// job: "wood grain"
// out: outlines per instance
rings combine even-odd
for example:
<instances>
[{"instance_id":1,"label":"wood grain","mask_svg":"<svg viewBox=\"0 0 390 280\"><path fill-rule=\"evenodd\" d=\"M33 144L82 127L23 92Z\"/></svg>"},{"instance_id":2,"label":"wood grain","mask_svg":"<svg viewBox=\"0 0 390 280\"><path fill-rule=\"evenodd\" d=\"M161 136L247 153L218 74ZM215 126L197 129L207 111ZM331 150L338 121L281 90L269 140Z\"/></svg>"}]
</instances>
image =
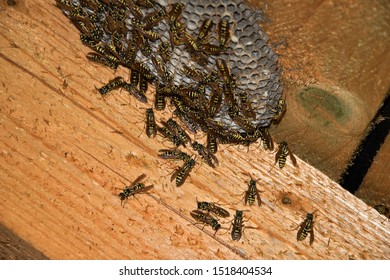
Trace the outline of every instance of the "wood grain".
<instances>
[{"instance_id":1,"label":"wood grain","mask_svg":"<svg viewBox=\"0 0 390 280\"><path fill-rule=\"evenodd\" d=\"M333 179L338 180L365 134L370 123L387 94L390 84L388 77L390 70L390 38L387 33L390 28L390 5L389 1L373 0L368 6L365 0L350 1L312 0L307 1L289 0L257 1L249 1L255 6L264 9L267 19L263 26L270 38L271 44L279 55L282 72L282 78L285 88L284 93L287 105L287 111L282 122L271 131L277 141L285 140L289 143L294 152Z\"/></svg>"},{"instance_id":2,"label":"wood grain","mask_svg":"<svg viewBox=\"0 0 390 280\"><path fill-rule=\"evenodd\" d=\"M389 172L390 160L390 136L387 136L385 141L382 145L375 158L373 161L372 165L364 179L359 189L356 194L360 198L370 205L377 205L379 204L390 205L390 196L388 195L390 183L390 176Z\"/></svg>"},{"instance_id":3,"label":"wood grain","mask_svg":"<svg viewBox=\"0 0 390 280\"><path fill-rule=\"evenodd\" d=\"M237 146L221 146L217 155L221 165L214 170L205 164L197 164L183 187L177 188L169 180L171 172L181 163L167 162L157 157L157 150L171 146L159 136L154 139L147 138L144 132L144 105L137 102L123 92L117 91L102 99L94 88L102 85L116 75L128 75L126 69L119 69L116 73L87 61L85 55L89 50L79 42L78 32L50 1L18 1L18 5L11 8L1 4L0 10L0 222L51 259L390 259L390 227L377 212L355 197L348 193L322 173L298 158L299 168L293 167L289 161L284 169L274 168L274 153L265 151L254 144L249 148ZM246 228L240 241L233 242L228 231L232 219L219 220L224 228L216 234L208 227L196 225L189 214L196 206L196 199L218 202L233 215L235 209L245 210L245 225L256 229ZM122 209L117 195L123 187L142 173L147 173L145 183L155 185L149 193L130 198ZM315 211L315 242L311 247L308 240L297 242L295 228L304 220L306 213ZM247 207L241 200L249 179L248 173L257 179L263 203L261 207ZM172 113L169 109L156 116L159 120L168 118ZM293 203L285 206L280 200L287 194ZM198 141L204 141L201 135L196 135Z\"/></svg>"}]
</instances>

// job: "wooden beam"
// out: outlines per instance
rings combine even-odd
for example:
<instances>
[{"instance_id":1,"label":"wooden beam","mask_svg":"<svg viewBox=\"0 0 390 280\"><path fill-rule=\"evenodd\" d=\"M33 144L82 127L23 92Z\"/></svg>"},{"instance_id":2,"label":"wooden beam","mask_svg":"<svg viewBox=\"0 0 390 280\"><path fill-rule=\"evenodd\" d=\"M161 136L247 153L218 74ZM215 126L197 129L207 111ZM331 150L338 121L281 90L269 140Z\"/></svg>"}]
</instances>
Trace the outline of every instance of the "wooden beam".
<instances>
[{"instance_id":1,"label":"wooden beam","mask_svg":"<svg viewBox=\"0 0 390 280\"><path fill-rule=\"evenodd\" d=\"M387 33L390 28L389 2L377 0L371 1L369 5L364 0L350 1L344 0L338 1L308 0L310 1L284 0L260 1L247 1L256 7L264 9L267 21L262 24L270 38L271 43L279 55L282 71L282 79L285 86L284 94L287 101L287 112L279 126L271 131L277 141L285 140L289 143L294 152L336 181L347 166L351 158L388 91L390 84L388 77L390 70L390 38Z\"/></svg>"},{"instance_id":2,"label":"wooden beam","mask_svg":"<svg viewBox=\"0 0 390 280\"><path fill-rule=\"evenodd\" d=\"M390 225L373 209L344 190L322 173L298 158L299 167L292 166L289 160L282 171L274 165L274 153L265 151L256 144L249 148L237 146L221 146L217 156L221 165L214 169L204 164L197 164L190 176L182 187L176 189L169 176L180 163L168 162L157 157L157 150L171 146L159 136L154 139L147 138L144 132L144 106L122 92L116 91L103 100L94 88L100 86L117 75L127 75L126 69L119 69L116 73L87 61L85 55L89 50L80 43L78 33L56 7L44 1L22 1L12 8L0 4L0 190L0 221L51 259L388 259L390 255ZM212 229L195 224L189 213L196 208L196 199L218 202L233 215L235 209L244 210L245 226L243 237L238 241L233 242L228 231L232 218L220 219L223 228L215 234ZM122 208L118 195L123 187L142 173L148 174L145 183L155 185L151 192L131 197ZM302 242L296 241L297 227L309 212L315 211L315 241L310 247L308 238ZM257 179L262 199L261 207L244 205L241 199L249 178L248 174ZM167 119L172 113L169 109L156 116L158 120ZM282 204L283 196L289 196L291 204ZM151 92L147 98L153 99Z\"/></svg>"},{"instance_id":3,"label":"wooden beam","mask_svg":"<svg viewBox=\"0 0 390 280\"><path fill-rule=\"evenodd\" d=\"M356 194L360 198L370 205L374 206L379 204L390 205L390 197L389 193L390 179L389 169L390 163L390 136L388 136L378 152L372 164L359 189Z\"/></svg>"},{"instance_id":4,"label":"wooden beam","mask_svg":"<svg viewBox=\"0 0 390 280\"><path fill-rule=\"evenodd\" d=\"M0 260L44 260L48 258L29 244L23 240L18 236L6 227L0 224Z\"/></svg>"}]
</instances>

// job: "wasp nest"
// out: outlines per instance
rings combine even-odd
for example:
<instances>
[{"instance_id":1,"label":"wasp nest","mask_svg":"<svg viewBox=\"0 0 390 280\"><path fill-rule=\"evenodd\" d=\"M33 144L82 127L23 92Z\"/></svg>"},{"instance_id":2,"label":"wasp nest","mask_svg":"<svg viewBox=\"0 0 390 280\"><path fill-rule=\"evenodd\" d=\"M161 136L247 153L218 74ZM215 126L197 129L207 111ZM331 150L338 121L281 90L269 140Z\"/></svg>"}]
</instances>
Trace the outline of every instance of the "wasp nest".
<instances>
[{"instance_id":1,"label":"wasp nest","mask_svg":"<svg viewBox=\"0 0 390 280\"><path fill-rule=\"evenodd\" d=\"M222 143L249 143L268 136L265 131L280 112L280 98L282 93L277 62L277 57L267 44L267 36L260 28L261 13L249 8L240 0L207 1L207 0L184 1L122 0L57 0L57 5L81 32L81 41L96 52L87 54L88 59L116 69L119 65L131 69L130 82L118 76L99 90L102 95L115 88L123 87L142 102L148 102L145 94L148 82L156 87L155 106L158 111L164 109L166 98L176 107L175 113L191 131L202 130Z\"/></svg>"}]
</instances>

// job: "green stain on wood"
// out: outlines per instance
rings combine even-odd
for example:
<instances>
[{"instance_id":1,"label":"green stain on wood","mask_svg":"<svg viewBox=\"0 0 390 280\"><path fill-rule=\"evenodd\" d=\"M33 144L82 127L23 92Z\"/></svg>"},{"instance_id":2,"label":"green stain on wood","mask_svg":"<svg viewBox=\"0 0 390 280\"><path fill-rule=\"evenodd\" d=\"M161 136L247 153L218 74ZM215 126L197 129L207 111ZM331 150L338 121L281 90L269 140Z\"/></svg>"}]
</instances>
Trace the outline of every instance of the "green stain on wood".
<instances>
[{"instance_id":1,"label":"green stain on wood","mask_svg":"<svg viewBox=\"0 0 390 280\"><path fill-rule=\"evenodd\" d=\"M307 110L309 117L318 122L321 126L326 127L330 126L336 122L342 125L349 121L350 113L350 109L346 107L345 103L336 96L329 92L325 90L311 86L304 89L297 94L298 101L305 110Z\"/></svg>"}]
</instances>

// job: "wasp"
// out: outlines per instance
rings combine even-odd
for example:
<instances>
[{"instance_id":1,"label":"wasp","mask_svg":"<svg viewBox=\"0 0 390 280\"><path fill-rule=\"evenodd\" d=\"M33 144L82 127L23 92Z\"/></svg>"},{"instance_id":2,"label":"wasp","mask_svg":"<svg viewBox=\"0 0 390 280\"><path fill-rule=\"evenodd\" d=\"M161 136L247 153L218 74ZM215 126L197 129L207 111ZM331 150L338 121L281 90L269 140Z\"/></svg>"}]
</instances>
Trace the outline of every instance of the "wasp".
<instances>
[{"instance_id":1,"label":"wasp","mask_svg":"<svg viewBox=\"0 0 390 280\"><path fill-rule=\"evenodd\" d=\"M200 222L204 224L210 225L215 232L214 235L221 227L221 225L217 222L219 221L211 216L210 215L198 210L192 210L190 214L195 220Z\"/></svg>"},{"instance_id":2,"label":"wasp","mask_svg":"<svg viewBox=\"0 0 390 280\"><path fill-rule=\"evenodd\" d=\"M172 81L173 77L168 71L163 63L159 60L158 60L156 56L152 55L151 58L157 72L162 78L163 82L168 84Z\"/></svg>"},{"instance_id":3,"label":"wasp","mask_svg":"<svg viewBox=\"0 0 390 280\"><path fill-rule=\"evenodd\" d=\"M171 100L175 107L183 114L187 114L190 110L190 109L183 101L183 99L178 96L172 96Z\"/></svg>"},{"instance_id":4,"label":"wasp","mask_svg":"<svg viewBox=\"0 0 390 280\"><path fill-rule=\"evenodd\" d=\"M218 216L225 218L229 217L230 215L230 213L226 210L221 207L217 206L215 203L207 202L201 202L197 201L197 209L213 213Z\"/></svg>"},{"instance_id":5,"label":"wasp","mask_svg":"<svg viewBox=\"0 0 390 280\"><path fill-rule=\"evenodd\" d=\"M103 29L106 33L111 34L115 33L119 28L119 23L116 18L116 16L114 13L110 12L108 13L110 14L106 14L106 20L104 24Z\"/></svg>"},{"instance_id":6,"label":"wasp","mask_svg":"<svg viewBox=\"0 0 390 280\"><path fill-rule=\"evenodd\" d=\"M155 98L154 103L155 109L159 111L164 110L166 106L165 97L163 93L162 92L164 87L166 87L162 85L158 85L155 92Z\"/></svg>"},{"instance_id":7,"label":"wasp","mask_svg":"<svg viewBox=\"0 0 390 280\"><path fill-rule=\"evenodd\" d=\"M263 144L264 149L267 150L273 151L274 147L274 144L268 128L259 128L258 130L260 133L260 137Z\"/></svg>"},{"instance_id":8,"label":"wasp","mask_svg":"<svg viewBox=\"0 0 390 280\"><path fill-rule=\"evenodd\" d=\"M245 91L241 91L239 94L240 106L242 112L245 117L253 119L257 116L256 115L249 100L248 101L248 96L246 92Z\"/></svg>"},{"instance_id":9,"label":"wasp","mask_svg":"<svg viewBox=\"0 0 390 280\"><path fill-rule=\"evenodd\" d=\"M172 22L176 22L180 17L184 8L185 5L182 3L176 2L178 3L174 3L171 5L171 9L167 14L167 19Z\"/></svg>"},{"instance_id":10,"label":"wasp","mask_svg":"<svg viewBox=\"0 0 390 280\"><path fill-rule=\"evenodd\" d=\"M236 86L235 83L235 76L231 75L230 70L225 60L217 59L216 62L217 67L219 75L222 76L223 81L226 88L226 91L233 91Z\"/></svg>"},{"instance_id":11,"label":"wasp","mask_svg":"<svg viewBox=\"0 0 390 280\"><path fill-rule=\"evenodd\" d=\"M228 107L228 112L229 116L233 119L234 122L242 128L247 131L247 135L249 136L255 129L255 128L252 123L245 118L241 116L238 113L239 111L240 110L233 106Z\"/></svg>"},{"instance_id":12,"label":"wasp","mask_svg":"<svg viewBox=\"0 0 390 280\"><path fill-rule=\"evenodd\" d=\"M204 19L199 29L199 31L198 35L196 39L196 41L203 44L208 38L209 36L209 34L212 28L214 23L213 22L211 19Z\"/></svg>"},{"instance_id":13,"label":"wasp","mask_svg":"<svg viewBox=\"0 0 390 280\"><path fill-rule=\"evenodd\" d=\"M126 49L124 50L124 54L122 59L124 63L125 66L132 69L133 70L138 70L131 67L135 61L139 47L132 41L128 42L128 44Z\"/></svg>"},{"instance_id":14,"label":"wasp","mask_svg":"<svg viewBox=\"0 0 390 280\"><path fill-rule=\"evenodd\" d=\"M190 50L191 53L196 54L196 56L201 55L197 53L200 51L200 46L197 42L197 41L192 38L191 35L186 32L184 32L183 35L183 40L185 44Z\"/></svg>"},{"instance_id":15,"label":"wasp","mask_svg":"<svg viewBox=\"0 0 390 280\"><path fill-rule=\"evenodd\" d=\"M255 205L254 204L257 198L258 207L259 206L261 206L262 200L261 202L260 192L257 188L256 183L258 182L252 178L251 178L248 184L248 189L249 190L245 191L245 198L244 196L245 206L248 202L249 206Z\"/></svg>"},{"instance_id":16,"label":"wasp","mask_svg":"<svg viewBox=\"0 0 390 280\"><path fill-rule=\"evenodd\" d=\"M199 90L192 87L184 86L180 86L179 89L178 94L185 99L186 103L191 107L194 107L201 104L197 102L200 97L201 92Z\"/></svg>"},{"instance_id":17,"label":"wasp","mask_svg":"<svg viewBox=\"0 0 390 280\"><path fill-rule=\"evenodd\" d=\"M210 73L204 74L202 75L203 79L203 82L206 84L213 83L217 82L218 78L218 70L213 70L209 72Z\"/></svg>"},{"instance_id":18,"label":"wasp","mask_svg":"<svg viewBox=\"0 0 390 280\"><path fill-rule=\"evenodd\" d=\"M147 103L147 99L146 95L142 93L142 92L137 89L135 84L129 83L124 82L121 86L132 95L139 101L143 103Z\"/></svg>"},{"instance_id":19,"label":"wasp","mask_svg":"<svg viewBox=\"0 0 390 280\"><path fill-rule=\"evenodd\" d=\"M172 49L176 46L174 45L178 45L182 44L183 33L185 33L184 25L181 23L177 21L170 23L169 38L170 42L170 46Z\"/></svg>"},{"instance_id":20,"label":"wasp","mask_svg":"<svg viewBox=\"0 0 390 280\"><path fill-rule=\"evenodd\" d=\"M178 109L174 109L176 110L172 113L175 115L181 120L188 129L190 131L195 134L200 128L200 126L189 117L188 116L187 114L183 113Z\"/></svg>"},{"instance_id":21,"label":"wasp","mask_svg":"<svg viewBox=\"0 0 390 280\"><path fill-rule=\"evenodd\" d=\"M176 121L171 118L166 122L167 127L176 135L178 136L183 143L187 143L187 142L191 141L191 139L189 135L184 131Z\"/></svg>"},{"instance_id":22,"label":"wasp","mask_svg":"<svg viewBox=\"0 0 390 280\"><path fill-rule=\"evenodd\" d=\"M154 8L156 5L155 1L151 0L134 0L135 4L141 7L146 8ZM131 1L126 1L129 2Z\"/></svg>"},{"instance_id":23,"label":"wasp","mask_svg":"<svg viewBox=\"0 0 390 280\"><path fill-rule=\"evenodd\" d=\"M307 213L306 218L300 225L297 234L297 241L303 241L307 236L310 232L310 244L311 246L314 241L314 232L313 228L314 220L314 212L312 213Z\"/></svg>"},{"instance_id":24,"label":"wasp","mask_svg":"<svg viewBox=\"0 0 390 280\"><path fill-rule=\"evenodd\" d=\"M130 10L132 14L136 19L141 20L143 19L143 14L140 8L136 5L134 5L133 1L119 1L123 3L123 7L128 7Z\"/></svg>"},{"instance_id":25,"label":"wasp","mask_svg":"<svg viewBox=\"0 0 390 280\"><path fill-rule=\"evenodd\" d=\"M145 75L141 74L140 76L139 83L139 89L142 94L146 94L146 93L148 89L148 80Z\"/></svg>"},{"instance_id":26,"label":"wasp","mask_svg":"<svg viewBox=\"0 0 390 280\"><path fill-rule=\"evenodd\" d=\"M153 110L152 108L148 108L147 110L146 108L146 133L149 138L153 138L156 136L157 132L156 127L157 127Z\"/></svg>"},{"instance_id":27,"label":"wasp","mask_svg":"<svg viewBox=\"0 0 390 280\"><path fill-rule=\"evenodd\" d=\"M181 145L185 146L185 144L176 134L172 133L170 129L164 124L164 126L162 127L157 126L157 131L161 133L164 137L168 139L177 147Z\"/></svg>"},{"instance_id":28,"label":"wasp","mask_svg":"<svg viewBox=\"0 0 390 280\"><path fill-rule=\"evenodd\" d=\"M202 80L202 76L195 68L185 65L183 65L183 70L182 68L181 72L195 81L199 81L198 82Z\"/></svg>"},{"instance_id":29,"label":"wasp","mask_svg":"<svg viewBox=\"0 0 390 280\"><path fill-rule=\"evenodd\" d=\"M165 149L161 149L159 150L160 154L158 155L160 158L167 159L179 159L184 161L185 162L189 161L191 158L189 155L184 152L181 151L176 149L174 150Z\"/></svg>"},{"instance_id":30,"label":"wasp","mask_svg":"<svg viewBox=\"0 0 390 280\"><path fill-rule=\"evenodd\" d=\"M167 15L166 11L164 7L159 7L161 8L157 11L153 13L146 15L143 20L144 20L145 24L144 29L149 30L153 28L155 26L162 20L167 16Z\"/></svg>"},{"instance_id":31,"label":"wasp","mask_svg":"<svg viewBox=\"0 0 390 280\"><path fill-rule=\"evenodd\" d=\"M211 152L215 154L216 153L218 149L217 140L215 134L208 132L207 135L207 146L206 144L207 149L211 151Z\"/></svg>"},{"instance_id":32,"label":"wasp","mask_svg":"<svg viewBox=\"0 0 390 280\"><path fill-rule=\"evenodd\" d=\"M195 165L196 163L194 159L189 159L191 160L186 161L183 165L174 172L171 177L171 181L173 181L175 178L176 186L179 187L184 184L185 181L191 171Z\"/></svg>"},{"instance_id":33,"label":"wasp","mask_svg":"<svg viewBox=\"0 0 390 280\"><path fill-rule=\"evenodd\" d=\"M284 99L280 99L276 108L277 109L271 109L272 112L274 112L274 116L272 121L274 124L278 124L285 113L286 111L286 104Z\"/></svg>"},{"instance_id":34,"label":"wasp","mask_svg":"<svg viewBox=\"0 0 390 280\"><path fill-rule=\"evenodd\" d=\"M216 156L204 146L196 141L194 141L191 145L194 150L198 152L208 165L214 168L215 168L215 164L218 165L219 163L219 162Z\"/></svg>"},{"instance_id":35,"label":"wasp","mask_svg":"<svg viewBox=\"0 0 390 280\"><path fill-rule=\"evenodd\" d=\"M91 35L82 33L80 35L80 39L83 44L89 47L93 47L92 48L97 45L100 41L100 37L98 36Z\"/></svg>"},{"instance_id":36,"label":"wasp","mask_svg":"<svg viewBox=\"0 0 390 280\"><path fill-rule=\"evenodd\" d=\"M288 146L287 142L283 141L280 144L279 142L279 147L277 152L275 156L275 165L278 161L279 168L282 169L285 165L287 156L289 155L291 159L294 166L297 166L296 158L295 157L288 147Z\"/></svg>"},{"instance_id":37,"label":"wasp","mask_svg":"<svg viewBox=\"0 0 390 280\"><path fill-rule=\"evenodd\" d=\"M79 0L81 6L86 7L87 7L92 10L98 10L96 11L100 12L104 11L102 3L98 2L100 1L92 0Z\"/></svg>"},{"instance_id":38,"label":"wasp","mask_svg":"<svg viewBox=\"0 0 390 280\"><path fill-rule=\"evenodd\" d=\"M138 46L138 47L145 56L149 56L151 54L152 50L147 39L144 37L139 28L136 28L132 30L133 39Z\"/></svg>"},{"instance_id":39,"label":"wasp","mask_svg":"<svg viewBox=\"0 0 390 280\"><path fill-rule=\"evenodd\" d=\"M154 78L154 77L150 70L145 64L138 62L133 62L130 68L131 68L139 72L145 76L148 80L153 80Z\"/></svg>"},{"instance_id":40,"label":"wasp","mask_svg":"<svg viewBox=\"0 0 390 280\"><path fill-rule=\"evenodd\" d=\"M243 230L243 211L239 210L236 210L236 214L235 214L232 226L233 227L232 230L231 234L232 240L240 240Z\"/></svg>"},{"instance_id":41,"label":"wasp","mask_svg":"<svg viewBox=\"0 0 390 280\"><path fill-rule=\"evenodd\" d=\"M153 188L153 185L145 186L146 185L140 182L141 181L146 177L146 174L141 174L143 175L138 176L132 183L131 185L125 187L123 191L118 195L121 201L121 205L125 206L124 205L123 203L125 199L127 199L131 196L141 192L145 192Z\"/></svg>"},{"instance_id":42,"label":"wasp","mask_svg":"<svg viewBox=\"0 0 390 280\"><path fill-rule=\"evenodd\" d=\"M155 41L160 39L160 34L157 32L150 30L144 30L140 28L138 28L139 32L140 32L144 35L143 36L152 41Z\"/></svg>"},{"instance_id":43,"label":"wasp","mask_svg":"<svg viewBox=\"0 0 390 280\"><path fill-rule=\"evenodd\" d=\"M220 54L222 50L221 50L220 46L215 45L210 43L206 44L203 44L200 46L201 50L207 54L212 55L218 55Z\"/></svg>"},{"instance_id":44,"label":"wasp","mask_svg":"<svg viewBox=\"0 0 390 280\"><path fill-rule=\"evenodd\" d=\"M122 77L119 76L111 80L105 85L102 87L98 89L99 93L103 96L107 94L108 92L118 88L122 86L123 86L124 82Z\"/></svg>"},{"instance_id":45,"label":"wasp","mask_svg":"<svg viewBox=\"0 0 390 280\"><path fill-rule=\"evenodd\" d=\"M132 70L131 69L130 80L130 84L135 85L133 86L137 87L140 81L140 73L138 71Z\"/></svg>"},{"instance_id":46,"label":"wasp","mask_svg":"<svg viewBox=\"0 0 390 280\"><path fill-rule=\"evenodd\" d=\"M230 25L228 20L224 19L222 19L218 24L218 40L221 48L224 50L226 49L229 43L231 31L230 30Z\"/></svg>"},{"instance_id":47,"label":"wasp","mask_svg":"<svg viewBox=\"0 0 390 280\"><path fill-rule=\"evenodd\" d=\"M219 111L222 105L222 93L219 88L218 85L213 85L212 88L212 93L210 98L209 115L212 117L216 115Z\"/></svg>"},{"instance_id":48,"label":"wasp","mask_svg":"<svg viewBox=\"0 0 390 280\"><path fill-rule=\"evenodd\" d=\"M77 12L72 12L68 17L78 30L83 34L87 34L90 39L90 40L94 40L97 44L102 35L101 31L94 26L94 23L90 22L90 20L86 17L88 16L82 16L78 14L75 13ZM83 37L84 40L87 37ZM87 42L86 45L88 45Z\"/></svg>"},{"instance_id":49,"label":"wasp","mask_svg":"<svg viewBox=\"0 0 390 280\"><path fill-rule=\"evenodd\" d=\"M67 0L56 0L56 6L62 10L71 11L71 9L76 9L79 7L71 1ZM13 2L11 0L7 0L7 4L9 2Z\"/></svg>"},{"instance_id":50,"label":"wasp","mask_svg":"<svg viewBox=\"0 0 390 280\"><path fill-rule=\"evenodd\" d=\"M158 49L157 51L161 57L164 62L169 62L172 55L172 49L170 44L166 42L161 42L158 47Z\"/></svg>"},{"instance_id":51,"label":"wasp","mask_svg":"<svg viewBox=\"0 0 390 280\"><path fill-rule=\"evenodd\" d=\"M111 59L106 59L108 58L104 56L97 53L91 52L89 52L86 56L88 60L92 61L93 62L101 64L105 66L107 66L115 70L116 70L119 64L119 59L118 61L115 57L111 56Z\"/></svg>"}]
</instances>

